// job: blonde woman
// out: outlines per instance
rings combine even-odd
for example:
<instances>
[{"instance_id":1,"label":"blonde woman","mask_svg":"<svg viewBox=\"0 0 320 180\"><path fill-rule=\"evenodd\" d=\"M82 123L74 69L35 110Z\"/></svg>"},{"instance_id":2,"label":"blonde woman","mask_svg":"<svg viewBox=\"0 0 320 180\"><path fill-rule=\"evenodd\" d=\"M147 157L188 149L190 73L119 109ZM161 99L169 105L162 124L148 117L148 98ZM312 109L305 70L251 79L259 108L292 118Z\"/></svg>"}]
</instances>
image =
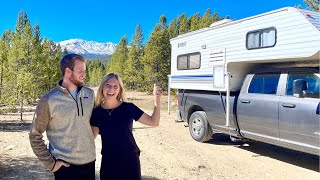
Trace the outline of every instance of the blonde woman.
<instances>
[{"instance_id":1,"label":"blonde woman","mask_svg":"<svg viewBox=\"0 0 320 180\"><path fill-rule=\"evenodd\" d=\"M137 121L145 125L152 126L158 126L160 118L160 98L162 94L162 89L154 84L153 92L155 99L154 109L151 116L143 112L142 110L132 103L126 101L125 92L121 78L116 73L108 73L103 79L98 90L96 98L96 106L93 111L90 123L95 137L99 134L101 135L102 143L102 159L100 173L100 177L102 180L107 179L125 179L136 180L141 179L140 159L139 161L140 150L137 145L132 133L133 120Z\"/></svg>"}]
</instances>

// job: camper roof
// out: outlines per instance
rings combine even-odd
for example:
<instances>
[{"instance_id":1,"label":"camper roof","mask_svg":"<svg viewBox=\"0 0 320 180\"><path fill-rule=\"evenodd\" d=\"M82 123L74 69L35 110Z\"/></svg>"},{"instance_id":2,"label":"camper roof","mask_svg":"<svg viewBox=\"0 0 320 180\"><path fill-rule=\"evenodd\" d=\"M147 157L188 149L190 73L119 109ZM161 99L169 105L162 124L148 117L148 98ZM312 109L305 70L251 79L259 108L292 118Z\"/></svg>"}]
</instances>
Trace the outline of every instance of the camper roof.
<instances>
[{"instance_id":1,"label":"camper roof","mask_svg":"<svg viewBox=\"0 0 320 180\"><path fill-rule=\"evenodd\" d=\"M263 16L264 16L282 11L288 11L288 9L292 9L300 13L301 13L301 15L305 16L308 21L312 24L320 31L320 13L307 10L299 9L292 7L286 7L284 8L283 8L275 10L261 14L253 16L238 20L234 21L227 20L229 21L227 22L225 22L217 26L207 27L197 30L183 34L179 35L176 37L171 39L170 41L176 39L182 38L183 37L188 36L192 34L196 34L204 31L208 31L208 30L220 28L245 21ZM219 22L218 20L217 24Z\"/></svg>"},{"instance_id":2,"label":"camper roof","mask_svg":"<svg viewBox=\"0 0 320 180\"><path fill-rule=\"evenodd\" d=\"M311 11L300 9L298 9L302 15L303 15L317 28L320 32L320 13L318 12Z\"/></svg>"}]
</instances>

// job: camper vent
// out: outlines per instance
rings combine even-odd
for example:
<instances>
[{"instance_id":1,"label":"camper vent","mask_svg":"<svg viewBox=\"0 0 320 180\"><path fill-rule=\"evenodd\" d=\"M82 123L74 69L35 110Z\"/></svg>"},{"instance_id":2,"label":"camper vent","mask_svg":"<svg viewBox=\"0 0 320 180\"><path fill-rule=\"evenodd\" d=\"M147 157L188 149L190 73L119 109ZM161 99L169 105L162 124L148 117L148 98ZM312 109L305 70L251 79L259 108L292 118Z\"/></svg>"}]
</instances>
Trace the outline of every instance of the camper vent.
<instances>
[{"instance_id":1,"label":"camper vent","mask_svg":"<svg viewBox=\"0 0 320 180\"><path fill-rule=\"evenodd\" d=\"M225 58L225 49L219 49L215 50L212 50L209 55L209 65L213 66L217 65L221 65L224 64Z\"/></svg>"},{"instance_id":2,"label":"camper vent","mask_svg":"<svg viewBox=\"0 0 320 180\"><path fill-rule=\"evenodd\" d=\"M218 21L211 24L209 27L216 27L227 23L233 21L230 19L225 19Z\"/></svg>"}]
</instances>

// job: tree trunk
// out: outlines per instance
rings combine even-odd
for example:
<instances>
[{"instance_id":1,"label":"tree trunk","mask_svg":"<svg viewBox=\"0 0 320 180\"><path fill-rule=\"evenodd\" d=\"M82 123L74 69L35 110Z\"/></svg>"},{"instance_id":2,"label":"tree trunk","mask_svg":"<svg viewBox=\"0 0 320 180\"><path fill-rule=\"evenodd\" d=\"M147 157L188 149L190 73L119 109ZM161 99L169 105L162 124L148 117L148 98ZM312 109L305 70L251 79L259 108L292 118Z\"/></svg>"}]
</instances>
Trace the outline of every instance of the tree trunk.
<instances>
[{"instance_id":1,"label":"tree trunk","mask_svg":"<svg viewBox=\"0 0 320 180\"><path fill-rule=\"evenodd\" d=\"M3 84L3 62L1 65L1 72L0 85L0 101L2 98L2 92L3 86L2 88Z\"/></svg>"},{"instance_id":2,"label":"tree trunk","mask_svg":"<svg viewBox=\"0 0 320 180\"><path fill-rule=\"evenodd\" d=\"M20 92L21 96L20 109L20 119L22 122L23 118L23 99L24 101L23 94L23 85L21 88L21 94Z\"/></svg>"},{"instance_id":3,"label":"tree trunk","mask_svg":"<svg viewBox=\"0 0 320 180\"><path fill-rule=\"evenodd\" d=\"M23 116L23 98L21 98L20 107L20 119L22 122L23 118L22 120Z\"/></svg>"}]
</instances>

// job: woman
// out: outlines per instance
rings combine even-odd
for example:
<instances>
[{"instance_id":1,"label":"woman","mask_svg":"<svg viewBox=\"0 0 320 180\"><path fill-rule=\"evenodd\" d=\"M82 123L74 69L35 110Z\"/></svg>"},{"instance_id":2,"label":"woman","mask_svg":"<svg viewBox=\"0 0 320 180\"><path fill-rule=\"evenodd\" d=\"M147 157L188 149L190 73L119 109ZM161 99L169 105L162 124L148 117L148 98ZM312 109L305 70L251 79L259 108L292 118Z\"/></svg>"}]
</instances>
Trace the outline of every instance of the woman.
<instances>
[{"instance_id":1,"label":"woman","mask_svg":"<svg viewBox=\"0 0 320 180\"><path fill-rule=\"evenodd\" d=\"M96 137L98 133L101 135L102 143L102 159L100 173L100 177L102 180L107 179L131 179L129 180L141 179L140 159L139 159L140 151L136 143L132 133L133 120L137 121L145 125L152 126L158 126L160 118L160 98L162 94L162 89L154 84L153 93L155 97L155 104L153 112L151 116L143 112L142 110L132 103L126 102L125 92L122 81L118 75L114 73L110 73L103 78L103 79L98 90L96 98L96 106L93 111L90 123L95 137Z\"/></svg>"}]
</instances>

